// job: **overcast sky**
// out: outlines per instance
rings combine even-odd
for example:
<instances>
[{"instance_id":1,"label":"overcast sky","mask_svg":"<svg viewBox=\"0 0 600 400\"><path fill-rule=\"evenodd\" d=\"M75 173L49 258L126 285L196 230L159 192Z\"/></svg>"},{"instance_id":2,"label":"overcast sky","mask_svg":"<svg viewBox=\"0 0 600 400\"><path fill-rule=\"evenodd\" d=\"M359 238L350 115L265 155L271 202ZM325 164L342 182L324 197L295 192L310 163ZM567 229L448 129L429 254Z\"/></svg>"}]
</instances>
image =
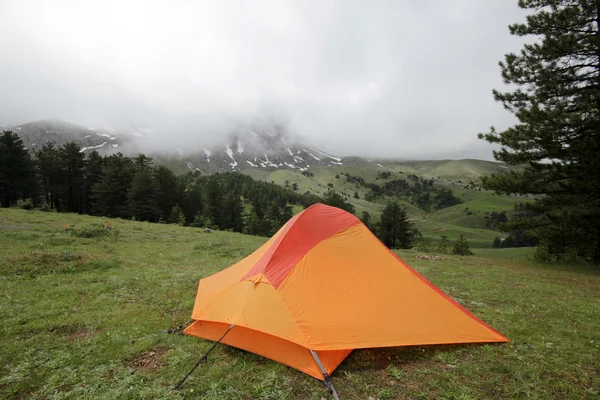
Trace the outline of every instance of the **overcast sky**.
<instances>
[{"instance_id":1,"label":"overcast sky","mask_svg":"<svg viewBox=\"0 0 600 400\"><path fill-rule=\"evenodd\" d=\"M501 129L513 123L515 118L494 101L490 90L503 87L498 64L505 53L520 50L520 40L509 34L507 25L524 19L516 0L430 0L352 1L348 0L158 1L139 0L65 1L1 0L0 5L0 123L13 124L44 118L57 118L88 125L142 124L152 128L166 146L179 142L200 143L224 134L232 123L256 120L273 120L306 137L317 146L340 155L360 155L413 158L461 157L491 158L490 146L475 136L493 125Z\"/></svg>"}]
</instances>

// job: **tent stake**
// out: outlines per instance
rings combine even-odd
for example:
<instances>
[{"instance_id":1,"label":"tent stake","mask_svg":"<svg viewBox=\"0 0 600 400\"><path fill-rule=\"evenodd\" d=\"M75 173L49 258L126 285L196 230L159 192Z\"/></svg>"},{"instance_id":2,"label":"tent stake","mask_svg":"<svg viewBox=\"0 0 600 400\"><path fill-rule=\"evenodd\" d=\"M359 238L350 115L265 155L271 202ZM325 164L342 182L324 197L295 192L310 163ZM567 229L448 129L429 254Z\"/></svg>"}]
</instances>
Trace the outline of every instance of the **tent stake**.
<instances>
[{"instance_id":1,"label":"tent stake","mask_svg":"<svg viewBox=\"0 0 600 400\"><path fill-rule=\"evenodd\" d=\"M236 324L232 324L227 330L213 345L207 352L205 355L200 358L200 359L194 366L179 383L175 386L173 390L178 390L185 381L193 372L199 365L203 360L207 359L207 358L210 353L223 339L231 330L235 325Z\"/></svg>"},{"instance_id":2,"label":"tent stake","mask_svg":"<svg viewBox=\"0 0 600 400\"><path fill-rule=\"evenodd\" d=\"M314 358L322 373L324 377L324 382L331 392L335 400L339 400L339 398L335 389L335 388L332 383L328 374L315 351L311 350L310 351Z\"/></svg>"}]
</instances>

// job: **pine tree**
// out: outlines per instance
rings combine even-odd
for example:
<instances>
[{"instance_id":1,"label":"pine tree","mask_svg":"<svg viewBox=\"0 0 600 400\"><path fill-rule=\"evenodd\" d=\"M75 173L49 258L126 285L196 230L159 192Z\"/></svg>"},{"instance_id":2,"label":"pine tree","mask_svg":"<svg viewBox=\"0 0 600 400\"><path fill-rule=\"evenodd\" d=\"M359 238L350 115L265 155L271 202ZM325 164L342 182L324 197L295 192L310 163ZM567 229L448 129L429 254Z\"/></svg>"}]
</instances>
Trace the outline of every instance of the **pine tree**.
<instances>
[{"instance_id":1,"label":"pine tree","mask_svg":"<svg viewBox=\"0 0 600 400\"><path fill-rule=\"evenodd\" d=\"M63 181L62 172L62 163L59 151L55 146L53 142L44 145L35 153L41 182L41 187L46 204L58 211L63 211L61 205Z\"/></svg>"},{"instance_id":2,"label":"pine tree","mask_svg":"<svg viewBox=\"0 0 600 400\"><path fill-rule=\"evenodd\" d=\"M293 209L291 205L285 205L281 217L281 223L280 225L282 226L294 216L293 211Z\"/></svg>"},{"instance_id":3,"label":"pine tree","mask_svg":"<svg viewBox=\"0 0 600 400\"><path fill-rule=\"evenodd\" d=\"M470 249L469 245L467 241L462 234L461 234L459 238L455 243L452 252L452 254L463 255L461 256L471 255L473 254Z\"/></svg>"},{"instance_id":4,"label":"pine tree","mask_svg":"<svg viewBox=\"0 0 600 400\"><path fill-rule=\"evenodd\" d=\"M600 1L582 0L521 0L518 6L531 11L526 22L510 25L510 34L522 37L539 37L537 42L525 44L520 54L507 54L500 66L505 83L518 86L515 90L504 92L493 90L494 98L518 118L519 123L499 133L492 127L490 132L479 137L502 146L500 150L493 153L495 158L510 165L525 165L521 170L485 177L482 182L485 188L508 194L513 193L537 195L532 207L542 215L532 220L528 228L536 229L541 238L540 248L558 259L571 252L600 264L600 181L597 176L600 169Z\"/></svg>"},{"instance_id":5,"label":"pine tree","mask_svg":"<svg viewBox=\"0 0 600 400\"><path fill-rule=\"evenodd\" d=\"M154 176L157 186L157 191L156 202L163 219L168 219L173 206L177 205L178 197L178 183L177 176L168 168L164 166L159 166L154 169ZM198 202L195 214L197 214L197 210L202 208L201 198L202 197L200 193L200 199L193 199Z\"/></svg>"},{"instance_id":6,"label":"pine tree","mask_svg":"<svg viewBox=\"0 0 600 400\"><path fill-rule=\"evenodd\" d=\"M173 204L174 201L180 205L187 221L192 222L197 214L204 211L205 198L204 200L205 190L199 181L183 179L179 181L179 185L181 185L178 202L176 196L169 199L170 195L165 198L159 198L163 204Z\"/></svg>"},{"instance_id":7,"label":"pine tree","mask_svg":"<svg viewBox=\"0 0 600 400\"><path fill-rule=\"evenodd\" d=\"M105 159L95 150L94 150L88 154L86 159L85 166L83 195L84 201L84 212L91 215L95 215L94 203L92 196L92 192L94 185L98 183L101 179L105 165Z\"/></svg>"},{"instance_id":8,"label":"pine tree","mask_svg":"<svg viewBox=\"0 0 600 400\"><path fill-rule=\"evenodd\" d=\"M65 208L67 212L76 212L81 213L83 209L84 181L85 169L85 155L81 152L81 148L76 142L69 142L60 147L58 151L58 155L60 160L60 172L63 182L62 191L62 197L65 201Z\"/></svg>"},{"instance_id":9,"label":"pine tree","mask_svg":"<svg viewBox=\"0 0 600 400\"><path fill-rule=\"evenodd\" d=\"M208 227L207 221L205 217L202 212L198 212L194 218L194 219L191 225L199 228Z\"/></svg>"},{"instance_id":10,"label":"pine tree","mask_svg":"<svg viewBox=\"0 0 600 400\"><path fill-rule=\"evenodd\" d=\"M496 236L493 242L493 248L501 248L502 246L502 239L501 241L500 237Z\"/></svg>"},{"instance_id":11,"label":"pine tree","mask_svg":"<svg viewBox=\"0 0 600 400\"><path fill-rule=\"evenodd\" d=\"M355 213L355 208L352 204L348 202L337 192L330 188L323 197L323 203L327 205L339 208L353 214Z\"/></svg>"},{"instance_id":12,"label":"pine tree","mask_svg":"<svg viewBox=\"0 0 600 400\"><path fill-rule=\"evenodd\" d=\"M35 175L34 164L22 141L17 134L10 131L4 131L0 138L0 206L7 207L15 205L17 201L26 197L30 197L32 191L35 183Z\"/></svg>"},{"instance_id":13,"label":"pine tree","mask_svg":"<svg viewBox=\"0 0 600 400\"><path fill-rule=\"evenodd\" d=\"M270 227L268 235L271 235L277 232L282 225L282 215L280 209L276 203L271 203L268 209L266 217Z\"/></svg>"},{"instance_id":14,"label":"pine tree","mask_svg":"<svg viewBox=\"0 0 600 400\"><path fill-rule=\"evenodd\" d=\"M224 202L222 213L222 229L230 229L236 232L242 232L244 228L243 221L243 214L244 208L242 203L240 197L231 192L227 197Z\"/></svg>"},{"instance_id":15,"label":"pine tree","mask_svg":"<svg viewBox=\"0 0 600 400\"><path fill-rule=\"evenodd\" d=\"M177 205L172 208L171 214L169 220L169 222L173 224L177 224L182 226L185 225L185 217L183 213L181 208Z\"/></svg>"},{"instance_id":16,"label":"pine tree","mask_svg":"<svg viewBox=\"0 0 600 400\"><path fill-rule=\"evenodd\" d=\"M222 209L224 201L223 189L220 184L217 176L209 177L209 180L205 189L205 193L206 211L205 215L216 225L221 229L223 225L222 216Z\"/></svg>"},{"instance_id":17,"label":"pine tree","mask_svg":"<svg viewBox=\"0 0 600 400\"><path fill-rule=\"evenodd\" d=\"M412 238L411 225L405 210L402 208L397 200L393 200L388 202L381 215L379 227L379 235L380 239L385 245L391 249L397 248L404 249L408 249L412 248Z\"/></svg>"},{"instance_id":18,"label":"pine tree","mask_svg":"<svg viewBox=\"0 0 600 400\"><path fill-rule=\"evenodd\" d=\"M106 165L104 169L102 177L99 182L94 185L92 191L92 195L97 213L104 216L115 218L130 218L128 199L134 172L133 164L129 158L125 157L119 152L106 158Z\"/></svg>"},{"instance_id":19,"label":"pine tree","mask_svg":"<svg viewBox=\"0 0 600 400\"><path fill-rule=\"evenodd\" d=\"M152 168L153 163L153 159L145 155L146 154L139 153L138 156L133 159L133 163L137 172L144 171L144 170Z\"/></svg>"},{"instance_id":20,"label":"pine tree","mask_svg":"<svg viewBox=\"0 0 600 400\"><path fill-rule=\"evenodd\" d=\"M131 189L129 193L129 200L130 214L134 216L139 221L157 222L161 215L161 214L156 202L158 190L157 185L150 169L146 168L138 171L134 176Z\"/></svg>"}]
</instances>

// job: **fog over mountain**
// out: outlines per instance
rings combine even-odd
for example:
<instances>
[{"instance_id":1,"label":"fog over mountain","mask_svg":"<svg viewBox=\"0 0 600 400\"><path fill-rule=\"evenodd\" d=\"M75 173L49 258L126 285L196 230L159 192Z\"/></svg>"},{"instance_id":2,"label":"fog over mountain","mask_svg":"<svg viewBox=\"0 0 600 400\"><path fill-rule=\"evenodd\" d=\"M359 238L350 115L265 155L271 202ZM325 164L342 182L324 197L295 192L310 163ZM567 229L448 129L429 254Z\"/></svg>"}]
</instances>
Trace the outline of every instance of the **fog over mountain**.
<instances>
[{"instance_id":1,"label":"fog over mountain","mask_svg":"<svg viewBox=\"0 0 600 400\"><path fill-rule=\"evenodd\" d=\"M491 89L503 87L498 64L505 53L519 50L520 41L508 33L507 25L524 19L516 0L507 0L313 1L260 0L256 1L51 1L7 0L0 2L0 125L17 125L40 119L60 119L80 125L121 129L137 125L148 132L148 147L159 149L205 147L221 141L239 126L278 125L324 150L340 156L351 155L410 158L474 157L491 160L491 147L475 136L493 125L501 129L515 122L512 116L493 100Z\"/></svg>"}]
</instances>

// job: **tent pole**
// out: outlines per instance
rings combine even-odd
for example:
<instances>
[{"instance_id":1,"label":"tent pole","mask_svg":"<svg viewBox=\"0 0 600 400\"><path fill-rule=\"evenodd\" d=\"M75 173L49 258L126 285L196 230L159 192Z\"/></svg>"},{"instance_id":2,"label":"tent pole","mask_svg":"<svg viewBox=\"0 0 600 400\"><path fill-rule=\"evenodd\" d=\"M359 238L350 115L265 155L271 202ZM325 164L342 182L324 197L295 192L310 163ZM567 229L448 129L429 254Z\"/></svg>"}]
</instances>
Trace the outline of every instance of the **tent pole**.
<instances>
[{"instance_id":1,"label":"tent pole","mask_svg":"<svg viewBox=\"0 0 600 400\"><path fill-rule=\"evenodd\" d=\"M324 381L326 385L332 393L333 396L335 400L340 400L327 372L324 367L315 351L309 349L322 373L324 377Z\"/></svg>"},{"instance_id":2,"label":"tent pole","mask_svg":"<svg viewBox=\"0 0 600 400\"><path fill-rule=\"evenodd\" d=\"M236 324L232 324L227 330L213 345L207 352L195 365L186 375L174 388L173 390L178 390L185 381L193 372L199 365L203 360L207 359L207 358L210 353L223 339L232 329L235 325Z\"/></svg>"}]
</instances>

